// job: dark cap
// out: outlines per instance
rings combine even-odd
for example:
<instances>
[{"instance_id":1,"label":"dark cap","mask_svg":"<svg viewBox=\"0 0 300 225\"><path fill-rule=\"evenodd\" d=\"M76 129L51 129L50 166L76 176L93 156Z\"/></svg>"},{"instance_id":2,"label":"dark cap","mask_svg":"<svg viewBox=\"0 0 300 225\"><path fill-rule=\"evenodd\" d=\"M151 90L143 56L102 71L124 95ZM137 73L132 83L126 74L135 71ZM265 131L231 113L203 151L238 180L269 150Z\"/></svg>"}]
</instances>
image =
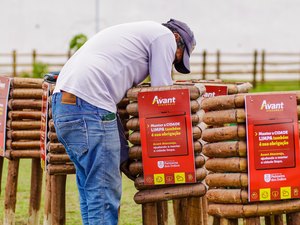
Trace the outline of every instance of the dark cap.
<instances>
[{"instance_id":1,"label":"dark cap","mask_svg":"<svg viewBox=\"0 0 300 225\"><path fill-rule=\"evenodd\" d=\"M182 61L174 64L175 68L178 72L183 73L185 74L190 73L190 57L194 48L196 44L196 39L195 41L194 35L190 28L188 27L186 23L174 19L170 19L167 23L163 24L165 26L177 31L180 35L184 42L185 46L185 48Z\"/></svg>"}]
</instances>

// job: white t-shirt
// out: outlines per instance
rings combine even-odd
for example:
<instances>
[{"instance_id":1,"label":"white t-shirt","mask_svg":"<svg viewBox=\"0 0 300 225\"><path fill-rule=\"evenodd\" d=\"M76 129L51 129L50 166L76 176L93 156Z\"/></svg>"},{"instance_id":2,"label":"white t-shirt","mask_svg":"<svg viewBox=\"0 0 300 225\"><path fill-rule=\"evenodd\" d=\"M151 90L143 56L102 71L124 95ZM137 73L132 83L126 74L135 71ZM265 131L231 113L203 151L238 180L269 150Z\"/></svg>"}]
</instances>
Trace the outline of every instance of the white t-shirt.
<instances>
[{"instance_id":1,"label":"white t-shirt","mask_svg":"<svg viewBox=\"0 0 300 225\"><path fill-rule=\"evenodd\" d=\"M73 94L98 107L112 112L116 112L116 104L119 103L126 93L132 86L140 83L150 74L152 86L157 86L172 85L171 72L176 50L176 43L174 35L169 29L158 23L150 21L146 21L117 25L103 30L87 41L69 60L64 66L59 74L54 93L62 90Z\"/></svg>"}]
</instances>

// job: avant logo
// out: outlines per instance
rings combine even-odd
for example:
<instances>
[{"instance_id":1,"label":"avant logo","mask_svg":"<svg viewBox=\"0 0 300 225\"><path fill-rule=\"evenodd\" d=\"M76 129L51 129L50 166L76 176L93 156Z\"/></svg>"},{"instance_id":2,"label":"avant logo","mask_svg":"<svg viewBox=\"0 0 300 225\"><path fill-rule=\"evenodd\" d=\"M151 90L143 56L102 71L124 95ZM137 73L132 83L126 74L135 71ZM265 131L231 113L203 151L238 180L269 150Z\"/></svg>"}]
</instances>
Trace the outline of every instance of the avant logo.
<instances>
[{"instance_id":1,"label":"avant logo","mask_svg":"<svg viewBox=\"0 0 300 225\"><path fill-rule=\"evenodd\" d=\"M157 96L156 95L153 99L152 105L153 104L161 105L164 104L172 105L176 103L176 99L175 97L167 98L160 98Z\"/></svg>"},{"instance_id":2,"label":"avant logo","mask_svg":"<svg viewBox=\"0 0 300 225\"><path fill-rule=\"evenodd\" d=\"M282 111L284 108L284 104L283 102L277 103L269 103L265 100L264 99L260 108L261 110L265 109L267 111Z\"/></svg>"}]
</instances>

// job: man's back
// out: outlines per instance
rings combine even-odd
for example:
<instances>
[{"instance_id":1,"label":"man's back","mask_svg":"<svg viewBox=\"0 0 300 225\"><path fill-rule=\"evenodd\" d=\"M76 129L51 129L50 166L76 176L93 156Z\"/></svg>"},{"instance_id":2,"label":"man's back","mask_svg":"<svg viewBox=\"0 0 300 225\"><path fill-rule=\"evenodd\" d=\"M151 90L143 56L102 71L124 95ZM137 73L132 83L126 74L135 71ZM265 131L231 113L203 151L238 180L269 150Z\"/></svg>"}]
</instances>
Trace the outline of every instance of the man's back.
<instances>
[{"instance_id":1,"label":"man's back","mask_svg":"<svg viewBox=\"0 0 300 225\"><path fill-rule=\"evenodd\" d=\"M174 60L176 48L176 44L173 33L167 28L158 23L148 21L117 25L106 29L100 32L93 37L80 49L75 54L66 64L59 75L56 91L63 90L72 93L77 96L98 107L114 112L116 111L115 105L122 99L125 93L132 85L137 84L144 80L148 74L151 74L152 85L168 85L172 84L171 76L172 64Z\"/></svg>"}]
</instances>

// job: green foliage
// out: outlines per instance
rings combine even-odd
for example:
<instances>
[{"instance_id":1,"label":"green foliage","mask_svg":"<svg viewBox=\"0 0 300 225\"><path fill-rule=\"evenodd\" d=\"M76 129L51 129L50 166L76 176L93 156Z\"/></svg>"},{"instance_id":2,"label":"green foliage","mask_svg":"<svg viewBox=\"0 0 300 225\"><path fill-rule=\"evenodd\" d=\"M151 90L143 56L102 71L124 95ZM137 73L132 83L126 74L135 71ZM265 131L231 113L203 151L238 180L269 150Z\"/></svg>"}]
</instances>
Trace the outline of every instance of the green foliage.
<instances>
[{"instance_id":1,"label":"green foliage","mask_svg":"<svg viewBox=\"0 0 300 225\"><path fill-rule=\"evenodd\" d=\"M43 78L45 74L49 72L48 69L48 65L44 63L40 62L37 62L33 64L32 69L32 73L26 72L25 71L20 73L20 77L26 77L39 78Z\"/></svg>"},{"instance_id":2,"label":"green foliage","mask_svg":"<svg viewBox=\"0 0 300 225\"><path fill-rule=\"evenodd\" d=\"M76 35L71 39L71 40L69 44L69 48L73 53L77 51L87 40L87 36L81 33Z\"/></svg>"}]
</instances>

